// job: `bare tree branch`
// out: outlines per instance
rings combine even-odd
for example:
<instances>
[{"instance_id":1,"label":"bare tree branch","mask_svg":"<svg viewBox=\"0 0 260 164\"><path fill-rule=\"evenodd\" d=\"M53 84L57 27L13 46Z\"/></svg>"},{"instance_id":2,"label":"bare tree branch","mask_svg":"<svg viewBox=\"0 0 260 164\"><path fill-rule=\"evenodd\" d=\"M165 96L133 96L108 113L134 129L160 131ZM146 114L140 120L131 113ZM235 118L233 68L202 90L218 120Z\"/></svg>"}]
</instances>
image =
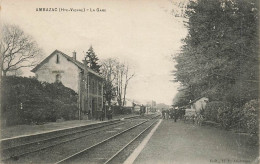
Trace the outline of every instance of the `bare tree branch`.
<instances>
[{"instance_id":1,"label":"bare tree branch","mask_svg":"<svg viewBox=\"0 0 260 164\"><path fill-rule=\"evenodd\" d=\"M124 63L120 63L117 59L113 58L111 58L101 61L101 71L104 77L106 77L106 82L107 86L105 85L104 91L106 99L107 99L109 105L112 97L116 97L117 102L120 107L124 106L125 105L126 93L129 80L133 77L134 77L134 73L129 76L128 70L129 72L129 66Z\"/></svg>"},{"instance_id":2,"label":"bare tree branch","mask_svg":"<svg viewBox=\"0 0 260 164\"><path fill-rule=\"evenodd\" d=\"M26 67L31 67L35 65L36 58L41 54L41 50L38 47L36 43L32 38L32 37L24 33L18 26L12 25L4 25L1 32L2 32L3 37L1 39L0 47L1 47L0 51L2 60L1 63L1 67L3 76L6 76L7 73L13 70L17 70Z\"/></svg>"}]
</instances>

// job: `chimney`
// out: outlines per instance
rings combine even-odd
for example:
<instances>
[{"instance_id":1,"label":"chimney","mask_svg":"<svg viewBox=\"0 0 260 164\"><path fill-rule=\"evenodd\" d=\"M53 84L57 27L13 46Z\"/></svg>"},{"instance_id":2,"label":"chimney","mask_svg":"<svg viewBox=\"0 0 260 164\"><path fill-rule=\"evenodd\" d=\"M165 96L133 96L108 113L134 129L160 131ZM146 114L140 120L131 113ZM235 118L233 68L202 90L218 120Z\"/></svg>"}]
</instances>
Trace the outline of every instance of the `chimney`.
<instances>
[{"instance_id":1,"label":"chimney","mask_svg":"<svg viewBox=\"0 0 260 164\"><path fill-rule=\"evenodd\" d=\"M72 52L73 56L73 59L76 60L76 52L74 52L76 51Z\"/></svg>"}]
</instances>

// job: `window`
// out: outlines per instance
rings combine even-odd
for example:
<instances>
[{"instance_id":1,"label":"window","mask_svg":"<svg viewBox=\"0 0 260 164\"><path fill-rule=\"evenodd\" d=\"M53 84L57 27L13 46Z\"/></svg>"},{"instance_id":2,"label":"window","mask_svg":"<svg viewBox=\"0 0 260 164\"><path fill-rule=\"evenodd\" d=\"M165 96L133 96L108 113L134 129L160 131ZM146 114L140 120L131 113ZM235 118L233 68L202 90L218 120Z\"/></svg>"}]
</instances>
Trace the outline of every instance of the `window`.
<instances>
[{"instance_id":1,"label":"window","mask_svg":"<svg viewBox=\"0 0 260 164\"><path fill-rule=\"evenodd\" d=\"M60 63L59 59L59 55L57 53L56 58L56 63L59 64Z\"/></svg>"},{"instance_id":2,"label":"window","mask_svg":"<svg viewBox=\"0 0 260 164\"><path fill-rule=\"evenodd\" d=\"M98 86L98 94L101 95L102 95L102 85L99 81Z\"/></svg>"},{"instance_id":3,"label":"window","mask_svg":"<svg viewBox=\"0 0 260 164\"><path fill-rule=\"evenodd\" d=\"M56 76L56 82L59 83L61 82L61 76L62 75L58 74Z\"/></svg>"},{"instance_id":4,"label":"window","mask_svg":"<svg viewBox=\"0 0 260 164\"><path fill-rule=\"evenodd\" d=\"M96 80L93 80L93 94L97 94L97 85Z\"/></svg>"},{"instance_id":5,"label":"window","mask_svg":"<svg viewBox=\"0 0 260 164\"><path fill-rule=\"evenodd\" d=\"M100 98L98 98L98 107L101 112L102 110L102 99Z\"/></svg>"},{"instance_id":6,"label":"window","mask_svg":"<svg viewBox=\"0 0 260 164\"><path fill-rule=\"evenodd\" d=\"M93 93L94 95L95 91L95 84L94 79L92 79L91 84L91 93Z\"/></svg>"}]
</instances>

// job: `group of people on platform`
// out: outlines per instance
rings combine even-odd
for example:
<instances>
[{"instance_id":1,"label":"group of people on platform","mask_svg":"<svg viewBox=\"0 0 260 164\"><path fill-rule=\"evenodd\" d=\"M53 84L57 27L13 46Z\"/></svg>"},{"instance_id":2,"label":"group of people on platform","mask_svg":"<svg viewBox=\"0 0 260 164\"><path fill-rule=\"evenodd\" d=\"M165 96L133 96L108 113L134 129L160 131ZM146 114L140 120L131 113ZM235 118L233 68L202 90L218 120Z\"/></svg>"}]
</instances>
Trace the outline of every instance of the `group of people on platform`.
<instances>
[{"instance_id":1,"label":"group of people on platform","mask_svg":"<svg viewBox=\"0 0 260 164\"><path fill-rule=\"evenodd\" d=\"M113 113L111 108L109 108L106 113L106 116L108 120L111 120L112 118ZM105 111L103 110L101 111L100 111L99 115L98 113L99 119L100 121L104 121L105 119Z\"/></svg>"},{"instance_id":2,"label":"group of people on platform","mask_svg":"<svg viewBox=\"0 0 260 164\"><path fill-rule=\"evenodd\" d=\"M106 114L104 109L101 111L96 111L94 115L92 116L97 120L104 121L106 116L108 120L111 120L113 115L113 111L112 111L111 107L109 107L106 112ZM91 112L90 110L86 113L87 115L89 120L93 119L92 118L91 116Z\"/></svg>"},{"instance_id":3,"label":"group of people on platform","mask_svg":"<svg viewBox=\"0 0 260 164\"><path fill-rule=\"evenodd\" d=\"M177 122L177 119L183 119L183 118L185 114L185 109L172 108L170 109L162 109L162 118L164 119L168 119L166 120L170 119L174 119L174 122Z\"/></svg>"}]
</instances>

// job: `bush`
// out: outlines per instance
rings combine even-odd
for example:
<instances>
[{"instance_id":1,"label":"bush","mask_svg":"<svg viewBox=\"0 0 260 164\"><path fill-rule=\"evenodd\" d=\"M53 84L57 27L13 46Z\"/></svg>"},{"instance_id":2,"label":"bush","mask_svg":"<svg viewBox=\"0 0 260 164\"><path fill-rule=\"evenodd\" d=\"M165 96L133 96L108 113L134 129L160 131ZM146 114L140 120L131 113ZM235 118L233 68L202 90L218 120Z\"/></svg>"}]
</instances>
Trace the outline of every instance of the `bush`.
<instances>
[{"instance_id":1,"label":"bush","mask_svg":"<svg viewBox=\"0 0 260 164\"><path fill-rule=\"evenodd\" d=\"M2 83L2 95L2 99L3 105L2 103L1 113L2 117L6 119L5 124L6 125L29 124L34 123L38 124L46 122L51 122L55 121L59 118L63 118L66 120L75 119L77 114L76 115L77 110L78 112L77 103L78 94L71 89L66 87L60 83L55 83L51 84L44 82L40 82L35 79L23 77L8 76L3 78ZM20 108L22 103L22 109Z\"/></svg>"},{"instance_id":2,"label":"bush","mask_svg":"<svg viewBox=\"0 0 260 164\"><path fill-rule=\"evenodd\" d=\"M259 102L258 100L252 100L248 102L241 108L237 107L236 107L227 102L216 101L210 102L206 105L206 108L204 114L206 119L212 121L218 122L219 123L226 129L234 128L239 130L241 132L245 132L249 133L253 135L257 135L259 130L258 128Z\"/></svg>"},{"instance_id":3,"label":"bush","mask_svg":"<svg viewBox=\"0 0 260 164\"><path fill-rule=\"evenodd\" d=\"M218 111L218 116L217 114L218 122L221 123L222 127L224 127L226 129L230 129L232 126L233 121L232 112L232 107L230 103L226 102L222 102L218 105L220 105Z\"/></svg>"},{"instance_id":4,"label":"bush","mask_svg":"<svg viewBox=\"0 0 260 164\"><path fill-rule=\"evenodd\" d=\"M121 108L118 106L111 106L111 108L115 115L126 114L131 114L132 112L132 107L121 107Z\"/></svg>"},{"instance_id":5,"label":"bush","mask_svg":"<svg viewBox=\"0 0 260 164\"><path fill-rule=\"evenodd\" d=\"M78 109L76 104L65 104L62 102L57 102L56 100L55 104L56 102L55 106L56 106L55 110L56 120L59 119L70 120L76 119L77 115Z\"/></svg>"},{"instance_id":6,"label":"bush","mask_svg":"<svg viewBox=\"0 0 260 164\"><path fill-rule=\"evenodd\" d=\"M204 113L206 120L209 120L214 121L220 123L222 119L227 117L227 114L230 109L230 104L226 102L218 101L214 101L207 103Z\"/></svg>"},{"instance_id":7,"label":"bush","mask_svg":"<svg viewBox=\"0 0 260 164\"><path fill-rule=\"evenodd\" d=\"M221 124L225 129L230 129L228 128L232 127L232 111L231 104L227 102L219 101L212 101L214 102L209 102L206 106L204 113L206 120L208 120L216 122Z\"/></svg>"},{"instance_id":8,"label":"bush","mask_svg":"<svg viewBox=\"0 0 260 164\"><path fill-rule=\"evenodd\" d=\"M243 115L243 119L242 120L243 124L242 128L243 128L249 133L253 134L257 134L258 132L258 125L259 107L259 101L257 100L252 100L250 101L244 105L242 111Z\"/></svg>"},{"instance_id":9,"label":"bush","mask_svg":"<svg viewBox=\"0 0 260 164\"><path fill-rule=\"evenodd\" d=\"M113 112L115 115L120 114L122 114L123 111L122 108L121 108L118 106L111 106L111 108Z\"/></svg>"},{"instance_id":10,"label":"bush","mask_svg":"<svg viewBox=\"0 0 260 164\"><path fill-rule=\"evenodd\" d=\"M235 107L233 107L232 112L232 128L239 130L241 132L246 132L244 128L242 128L243 126L243 121L242 121L244 117L244 115L241 108Z\"/></svg>"},{"instance_id":11,"label":"bush","mask_svg":"<svg viewBox=\"0 0 260 164\"><path fill-rule=\"evenodd\" d=\"M18 109L18 106L14 105L10 106L9 105L7 109L6 110L5 116L7 116L3 119L2 117L1 120L1 121L5 121L1 123L3 124L1 125L13 125L22 124L23 122L22 118L20 117L21 115L21 111L16 109ZM13 118L11 119L6 119L8 118Z\"/></svg>"},{"instance_id":12,"label":"bush","mask_svg":"<svg viewBox=\"0 0 260 164\"><path fill-rule=\"evenodd\" d=\"M123 107L123 114L131 114L132 112L132 107Z\"/></svg>"}]
</instances>

